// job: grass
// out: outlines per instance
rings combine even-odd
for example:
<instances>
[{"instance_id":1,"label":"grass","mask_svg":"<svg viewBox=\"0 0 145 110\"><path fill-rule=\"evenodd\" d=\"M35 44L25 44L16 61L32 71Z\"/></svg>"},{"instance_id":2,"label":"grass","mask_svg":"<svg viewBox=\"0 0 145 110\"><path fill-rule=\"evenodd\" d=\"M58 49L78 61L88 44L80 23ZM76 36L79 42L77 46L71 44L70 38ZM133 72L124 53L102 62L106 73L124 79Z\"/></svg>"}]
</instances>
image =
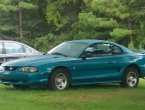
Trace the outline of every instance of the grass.
<instances>
[{"instance_id":1,"label":"grass","mask_svg":"<svg viewBox=\"0 0 145 110\"><path fill-rule=\"evenodd\" d=\"M122 88L121 89L119 85L112 85L92 86L83 86L73 87L67 90L63 91L52 91L48 89L34 89L22 90L18 90L10 86L5 86L0 84L0 110L145 110L145 80L140 80L140 83L138 88L132 89L128 89Z\"/></svg>"}]
</instances>

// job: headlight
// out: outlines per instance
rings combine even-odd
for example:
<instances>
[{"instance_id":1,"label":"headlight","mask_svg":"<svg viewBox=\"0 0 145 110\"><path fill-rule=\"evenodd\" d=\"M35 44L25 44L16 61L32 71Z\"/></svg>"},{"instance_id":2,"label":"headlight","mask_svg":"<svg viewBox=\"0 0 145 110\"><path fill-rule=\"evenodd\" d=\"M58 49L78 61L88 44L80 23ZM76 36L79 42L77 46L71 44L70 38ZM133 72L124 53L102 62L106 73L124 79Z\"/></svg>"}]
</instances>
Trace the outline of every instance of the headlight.
<instances>
[{"instance_id":1,"label":"headlight","mask_svg":"<svg viewBox=\"0 0 145 110\"><path fill-rule=\"evenodd\" d=\"M31 73L35 72L38 72L38 68L34 67L20 67L22 68L18 69L18 71L23 72L33 72Z\"/></svg>"}]
</instances>

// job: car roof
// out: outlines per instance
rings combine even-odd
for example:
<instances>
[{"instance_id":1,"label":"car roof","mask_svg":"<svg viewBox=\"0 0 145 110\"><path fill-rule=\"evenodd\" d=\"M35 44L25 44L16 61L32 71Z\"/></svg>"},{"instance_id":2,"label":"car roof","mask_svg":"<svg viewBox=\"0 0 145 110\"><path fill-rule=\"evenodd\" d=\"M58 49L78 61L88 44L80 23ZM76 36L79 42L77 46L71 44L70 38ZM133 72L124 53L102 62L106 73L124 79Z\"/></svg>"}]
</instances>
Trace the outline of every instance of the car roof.
<instances>
[{"instance_id":1,"label":"car roof","mask_svg":"<svg viewBox=\"0 0 145 110\"><path fill-rule=\"evenodd\" d=\"M0 42L15 42L20 43L20 42L9 40L0 40Z\"/></svg>"},{"instance_id":2,"label":"car roof","mask_svg":"<svg viewBox=\"0 0 145 110\"><path fill-rule=\"evenodd\" d=\"M31 48L33 48L23 43L17 41L5 40L0 40L0 42L8 42L15 43L27 46L27 47Z\"/></svg>"},{"instance_id":3,"label":"car roof","mask_svg":"<svg viewBox=\"0 0 145 110\"><path fill-rule=\"evenodd\" d=\"M0 40L0 42L11 42L22 43L20 42L10 40Z\"/></svg>"},{"instance_id":4,"label":"car roof","mask_svg":"<svg viewBox=\"0 0 145 110\"><path fill-rule=\"evenodd\" d=\"M70 42L76 42L89 44L93 44L99 42L110 43L114 43L109 41L104 40L100 40L92 39L84 39L82 40L77 40L67 41Z\"/></svg>"}]
</instances>

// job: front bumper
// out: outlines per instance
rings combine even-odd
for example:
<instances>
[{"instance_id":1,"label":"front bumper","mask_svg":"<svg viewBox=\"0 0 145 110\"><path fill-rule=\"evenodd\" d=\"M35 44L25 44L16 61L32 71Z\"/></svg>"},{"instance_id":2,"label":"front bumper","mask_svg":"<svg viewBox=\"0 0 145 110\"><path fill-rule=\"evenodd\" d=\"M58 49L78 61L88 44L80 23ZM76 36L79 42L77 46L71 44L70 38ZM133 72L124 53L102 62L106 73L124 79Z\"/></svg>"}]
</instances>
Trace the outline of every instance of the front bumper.
<instances>
[{"instance_id":1,"label":"front bumper","mask_svg":"<svg viewBox=\"0 0 145 110\"><path fill-rule=\"evenodd\" d=\"M40 86L47 85L48 83L48 73L25 73L14 71L3 71L5 72L0 72L0 83L2 83L8 85L25 85L36 86Z\"/></svg>"}]
</instances>

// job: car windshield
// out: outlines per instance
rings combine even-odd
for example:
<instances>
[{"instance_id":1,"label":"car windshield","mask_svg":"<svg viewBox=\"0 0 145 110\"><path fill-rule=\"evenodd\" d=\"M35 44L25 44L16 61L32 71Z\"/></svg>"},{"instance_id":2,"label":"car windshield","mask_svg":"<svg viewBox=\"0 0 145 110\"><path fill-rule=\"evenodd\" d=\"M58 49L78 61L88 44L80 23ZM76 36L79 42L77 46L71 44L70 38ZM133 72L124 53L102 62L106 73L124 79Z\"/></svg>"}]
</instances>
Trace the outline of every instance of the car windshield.
<instances>
[{"instance_id":1,"label":"car windshield","mask_svg":"<svg viewBox=\"0 0 145 110\"><path fill-rule=\"evenodd\" d=\"M65 42L57 46L48 52L47 53L47 54L51 54L60 55L68 57L76 57L87 45L88 44L77 42Z\"/></svg>"}]
</instances>

